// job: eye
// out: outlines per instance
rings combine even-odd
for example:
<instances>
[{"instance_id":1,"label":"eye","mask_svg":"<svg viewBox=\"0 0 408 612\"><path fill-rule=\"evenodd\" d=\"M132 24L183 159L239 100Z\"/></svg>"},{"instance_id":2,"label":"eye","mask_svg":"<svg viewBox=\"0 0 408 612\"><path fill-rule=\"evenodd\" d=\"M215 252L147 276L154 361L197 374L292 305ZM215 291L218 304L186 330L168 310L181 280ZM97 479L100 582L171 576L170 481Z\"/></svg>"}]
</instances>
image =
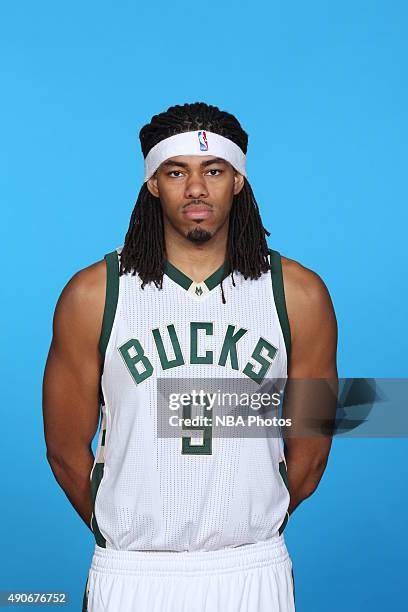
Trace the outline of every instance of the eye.
<instances>
[{"instance_id":1,"label":"eye","mask_svg":"<svg viewBox=\"0 0 408 612\"><path fill-rule=\"evenodd\" d=\"M171 176L175 178L179 178L183 174L182 172L177 170L173 170L166 173L169 176ZM211 176L217 176L223 172L223 170L214 168L209 170L208 173L219 173L218 175L216 174L211 174ZM176 175L176 176L173 175L177 174Z\"/></svg>"}]
</instances>

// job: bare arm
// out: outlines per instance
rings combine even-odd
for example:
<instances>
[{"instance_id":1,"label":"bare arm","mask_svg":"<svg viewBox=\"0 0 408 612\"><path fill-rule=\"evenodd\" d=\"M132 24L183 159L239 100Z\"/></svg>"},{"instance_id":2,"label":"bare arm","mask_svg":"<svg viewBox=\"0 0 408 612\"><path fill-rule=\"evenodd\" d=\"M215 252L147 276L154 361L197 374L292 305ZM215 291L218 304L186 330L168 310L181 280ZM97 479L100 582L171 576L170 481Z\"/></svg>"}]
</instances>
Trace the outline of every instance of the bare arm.
<instances>
[{"instance_id":1,"label":"bare arm","mask_svg":"<svg viewBox=\"0 0 408 612\"><path fill-rule=\"evenodd\" d=\"M99 397L101 368L101 359L98 346L102 322L105 299L106 277L106 266L103 260L76 273L63 289L56 306L53 323L53 335L45 368L43 383L43 408L44 430L48 460L55 477L77 512L90 529L92 506L90 483L90 473L94 459L91 447L91 443L97 431L100 413L100 401Z\"/></svg>"},{"instance_id":2,"label":"bare arm","mask_svg":"<svg viewBox=\"0 0 408 612\"><path fill-rule=\"evenodd\" d=\"M288 394L285 390L284 415L286 419L290 412L294 422L299 423L306 414L316 418L319 410L322 417L334 418L336 407L338 374L336 362L337 340L337 324L334 309L327 287L318 275L294 261L282 258L286 300L292 340L292 347L288 370ZM287 462L289 488L291 496L289 515L305 499L315 491L326 467L332 439L329 435L298 436L285 436L285 455ZM312 382L304 379L330 379L331 388L323 381ZM303 380L295 382L295 378Z\"/></svg>"}]
</instances>

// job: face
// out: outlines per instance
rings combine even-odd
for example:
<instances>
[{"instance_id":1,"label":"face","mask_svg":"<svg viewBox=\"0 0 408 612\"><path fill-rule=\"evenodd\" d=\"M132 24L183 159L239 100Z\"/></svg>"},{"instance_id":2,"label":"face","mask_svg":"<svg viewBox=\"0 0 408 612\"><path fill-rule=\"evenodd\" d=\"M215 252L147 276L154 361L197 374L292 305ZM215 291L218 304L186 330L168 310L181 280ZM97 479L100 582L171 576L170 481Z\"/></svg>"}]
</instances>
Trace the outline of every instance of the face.
<instances>
[{"instance_id":1,"label":"face","mask_svg":"<svg viewBox=\"0 0 408 612\"><path fill-rule=\"evenodd\" d=\"M165 228L170 228L187 239L196 242L204 242L209 240L220 231L228 231L228 219L234 196L241 190L244 184L244 177L233 168L229 162L214 156L192 156L174 156L163 162L154 175L147 182L148 189L155 197L159 197L162 206Z\"/></svg>"}]
</instances>

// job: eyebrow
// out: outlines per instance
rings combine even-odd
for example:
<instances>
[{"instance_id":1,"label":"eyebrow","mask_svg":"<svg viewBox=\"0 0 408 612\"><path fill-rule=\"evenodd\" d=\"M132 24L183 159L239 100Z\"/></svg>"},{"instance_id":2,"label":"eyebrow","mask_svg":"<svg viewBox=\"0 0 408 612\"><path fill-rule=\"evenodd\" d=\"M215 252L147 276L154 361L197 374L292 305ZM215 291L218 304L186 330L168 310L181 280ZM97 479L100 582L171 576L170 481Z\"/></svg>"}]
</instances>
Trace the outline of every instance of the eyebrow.
<instances>
[{"instance_id":1,"label":"eyebrow","mask_svg":"<svg viewBox=\"0 0 408 612\"><path fill-rule=\"evenodd\" d=\"M170 160L163 161L162 166L166 167L171 166L180 166L186 168L188 167L188 163L170 159ZM204 167L216 163L221 163L225 164L227 163L225 159L218 157L212 158L214 159L202 161L200 165Z\"/></svg>"}]
</instances>

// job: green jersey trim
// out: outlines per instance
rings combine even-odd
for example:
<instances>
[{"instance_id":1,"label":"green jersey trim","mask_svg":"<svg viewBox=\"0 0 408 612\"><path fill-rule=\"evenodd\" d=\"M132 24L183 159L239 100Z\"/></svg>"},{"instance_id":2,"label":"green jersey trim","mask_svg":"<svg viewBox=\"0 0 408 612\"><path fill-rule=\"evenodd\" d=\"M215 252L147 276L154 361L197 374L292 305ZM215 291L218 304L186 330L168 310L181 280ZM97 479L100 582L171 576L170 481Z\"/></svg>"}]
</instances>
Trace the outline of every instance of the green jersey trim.
<instances>
[{"instance_id":1,"label":"green jersey trim","mask_svg":"<svg viewBox=\"0 0 408 612\"><path fill-rule=\"evenodd\" d=\"M166 261L164 265L164 273L183 288L188 291L194 281L184 273L168 261ZM210 291L220 284L222 280L228 276L227 266L225 262L219 268L203 281L202 281Z\"/></svg>"},{"instance_id":2,"label":"green jersey trim","mask_svg":"<svg viewBox=\"0 0 408 612\"><path fill-rule=\"evenodd\" d=\"M119 291L119 260L117 251L116 250L105 255L106 266L107 272L106 283L105 304L101 332L99 345L99 349L103 362L113 325L117 306Z\"/></svg>"},{"instance_id":3,"label":"green jersey trim","mask_svg":"<svg viewBox=\"0 0 408 612\"><path fill-rule=\"evenodd\" d=\"M175 282L185 289L188 290L193 281L186 275L167 260L164 265L164 273L168 276Z\"/></svg>"},{"instance_id":4,"label":"green jersey trim","mask_svg":"<svg viewBox=\"0 0 408 612\"><path fill-rule=\"evenodd\" d=\"M204 282L210 291L223 281L228 275L227 265L224 263L213 273L207 278Z\"/></svg>"},{"instance_id":5,"label":"green jersey trim","mask_svg":"<svg viewBox=\"0 0 408 612\"><path fill-rule=\"evenodd\" d=\"M286 464L284 460L280 460L282 461L279 461L279 467L278 465L280 475L284 483L286 488L289 493L289 485L287 471ZM278 531L278 532L280 536L283 532L287 524L289 519L289 515L288 511L287 511L284 519Z\"/></svg>"},{"instance_id":6,"label":"green jersey trim","mask_svg":"<svg viewBox=\"0 0 408 612\"><path fill-rule=\"evenodd\" d=\"M269 248L271 268L271 274L274 298L279 320L282 330L284 338L287 355L287 363L289 366L289 362L291 350L291 335L288 315L287 312L283 278L281 256L279 252Z\"/></svg>"}]
</instances>

